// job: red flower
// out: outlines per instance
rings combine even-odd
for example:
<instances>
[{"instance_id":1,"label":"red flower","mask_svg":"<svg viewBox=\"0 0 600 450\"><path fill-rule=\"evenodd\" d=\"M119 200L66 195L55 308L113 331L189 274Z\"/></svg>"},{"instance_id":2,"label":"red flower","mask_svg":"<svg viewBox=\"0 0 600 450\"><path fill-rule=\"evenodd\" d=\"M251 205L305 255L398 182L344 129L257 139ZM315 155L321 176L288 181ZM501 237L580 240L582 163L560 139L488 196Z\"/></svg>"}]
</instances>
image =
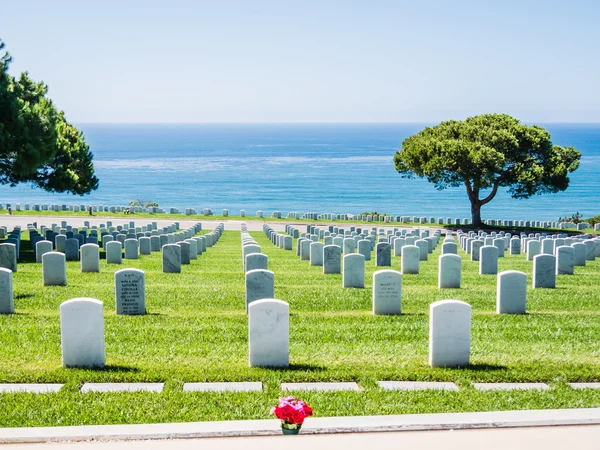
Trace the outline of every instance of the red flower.
<instances>
[{"instance_id":1,"label":"red flower","mask_svg":"<svg viewBox=\"0 0 600 450\"><path fill-rule=\"evenodd\" d=\"M291 397L283 397L279 399L279 404L271 409L271 413L276 415L277 418L283 421L300 425L302 425L306 417L313 415L313 410L304 402L300 400L297 400L290 396Z\"/></svg>"}]
</instances>

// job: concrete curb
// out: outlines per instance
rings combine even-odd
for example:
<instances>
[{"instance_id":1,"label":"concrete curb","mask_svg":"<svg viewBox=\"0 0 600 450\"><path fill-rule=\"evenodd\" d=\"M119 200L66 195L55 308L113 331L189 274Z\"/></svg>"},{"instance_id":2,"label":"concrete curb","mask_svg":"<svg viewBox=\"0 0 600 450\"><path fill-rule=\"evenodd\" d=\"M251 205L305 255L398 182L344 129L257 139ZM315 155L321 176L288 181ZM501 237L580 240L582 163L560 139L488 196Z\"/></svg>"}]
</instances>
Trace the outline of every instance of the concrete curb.
<instances>
[{"instance_id":1,"label":"concrete curb","mask_svg":"<svg viewBox=\"0 0 600 450\"><path fill-rule=\"evenodd\" d=\"M355 433L374 432L501 428L579 425L600 425L600 408L582 409L538 410L435 414L394 415L384 416L313 418L306 421L301 434ZM161 424L117 425L17 428L0 429L0 443L38 443L62 441L176 439L191 438L281 435L279 420L267 420L226 421Z\"/></svg>"}]
</instances>

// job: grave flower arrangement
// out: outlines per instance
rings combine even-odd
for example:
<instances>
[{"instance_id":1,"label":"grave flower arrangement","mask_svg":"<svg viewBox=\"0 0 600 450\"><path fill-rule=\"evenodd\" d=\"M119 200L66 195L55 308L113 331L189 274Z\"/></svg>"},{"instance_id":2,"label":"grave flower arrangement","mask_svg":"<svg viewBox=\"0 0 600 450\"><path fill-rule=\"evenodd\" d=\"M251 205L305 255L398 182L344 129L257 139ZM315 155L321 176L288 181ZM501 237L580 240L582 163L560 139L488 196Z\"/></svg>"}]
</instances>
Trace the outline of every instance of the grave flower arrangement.
<instances>
[{"instance_id":1,"label":"grave flower arrangement","mask_svg":"<svg viewBox=\"0 0 600 450\"><path fill-rule=\"evenodd\" d=\"M281 420L281 426L284 434L298 434L305 419L313 414L312 408L311 408L304 402L291 396L279 398L279 404L271 409L271 413Z\"/></svg>"}]
</instances>

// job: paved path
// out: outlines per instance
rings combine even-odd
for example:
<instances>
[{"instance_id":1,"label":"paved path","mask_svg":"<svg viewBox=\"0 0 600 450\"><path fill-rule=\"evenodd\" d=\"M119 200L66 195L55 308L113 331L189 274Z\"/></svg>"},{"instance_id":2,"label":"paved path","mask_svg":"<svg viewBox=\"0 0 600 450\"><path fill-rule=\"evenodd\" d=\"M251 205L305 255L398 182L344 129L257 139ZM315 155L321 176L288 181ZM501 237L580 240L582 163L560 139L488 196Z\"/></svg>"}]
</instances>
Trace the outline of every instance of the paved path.
<instances>
[{"instance_id":1,"label":"paved path","mask_svg":"<svg viewBox=\"0 0 600 450\"><path fill-rule=\"evenodd\" d=\"M193 449L212 450L261 450L277 448L288 450L316 450L327 449L362 450L370 448L380 450L402 450L407 449L430 450L562 450L566 449L587 450L598 450L600 446L600 424L586 426L570 426L465 430L443 431L414 431L383 433L337 434L219 438L212 438L177 440L60 443L40 444L16 444L0 445L0 450L172 450L189 450Z\"/></svg>"}]
</instances>

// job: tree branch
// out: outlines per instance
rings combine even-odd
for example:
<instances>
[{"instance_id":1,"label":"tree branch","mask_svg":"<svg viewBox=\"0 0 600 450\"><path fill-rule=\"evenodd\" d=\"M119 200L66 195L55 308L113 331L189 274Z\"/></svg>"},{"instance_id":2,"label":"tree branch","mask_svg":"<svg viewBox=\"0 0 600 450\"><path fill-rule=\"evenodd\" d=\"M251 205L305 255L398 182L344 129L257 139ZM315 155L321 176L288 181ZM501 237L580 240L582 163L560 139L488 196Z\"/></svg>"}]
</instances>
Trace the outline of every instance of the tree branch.
<instances>
[{"instance_id":1,"label":"tree branch","mask_svg":"<svg viewBox=\"0 0 600 450\"><path fill-rule=\"evenodd\" d=\"M465 177L463 177L464 184L465 184L469 199L472 201L475 200L477 200L477 196L476 196L474 191L470 184L468 179Z\"/></svg>"},{"instance_id":2,"label":"tree branch","mask_svg":"<svg viewBox=\"0 0 600 450\"><path fill-rule=\"evenodd\" d=\"M484 205L488 203L494 198L497 193L499 185L499 180L497 180L494 184L492 191L488 196L480 201L481 205Z\"/></svg>"},{"instance_id":3,"label":"tree branch","mask_svg":"<svg viewBox=\"0 0 600 450\"><path fill-rule=\"evenodd\" d=\"M498 178L494 183L492 190L492 191L485 199L481 200L481 205L484 205L490 202L495 196L497 194L498 188L500 184L505 177L507 175L508 175L509 171L504 171Z\"/></svg>"}]
</instances>

